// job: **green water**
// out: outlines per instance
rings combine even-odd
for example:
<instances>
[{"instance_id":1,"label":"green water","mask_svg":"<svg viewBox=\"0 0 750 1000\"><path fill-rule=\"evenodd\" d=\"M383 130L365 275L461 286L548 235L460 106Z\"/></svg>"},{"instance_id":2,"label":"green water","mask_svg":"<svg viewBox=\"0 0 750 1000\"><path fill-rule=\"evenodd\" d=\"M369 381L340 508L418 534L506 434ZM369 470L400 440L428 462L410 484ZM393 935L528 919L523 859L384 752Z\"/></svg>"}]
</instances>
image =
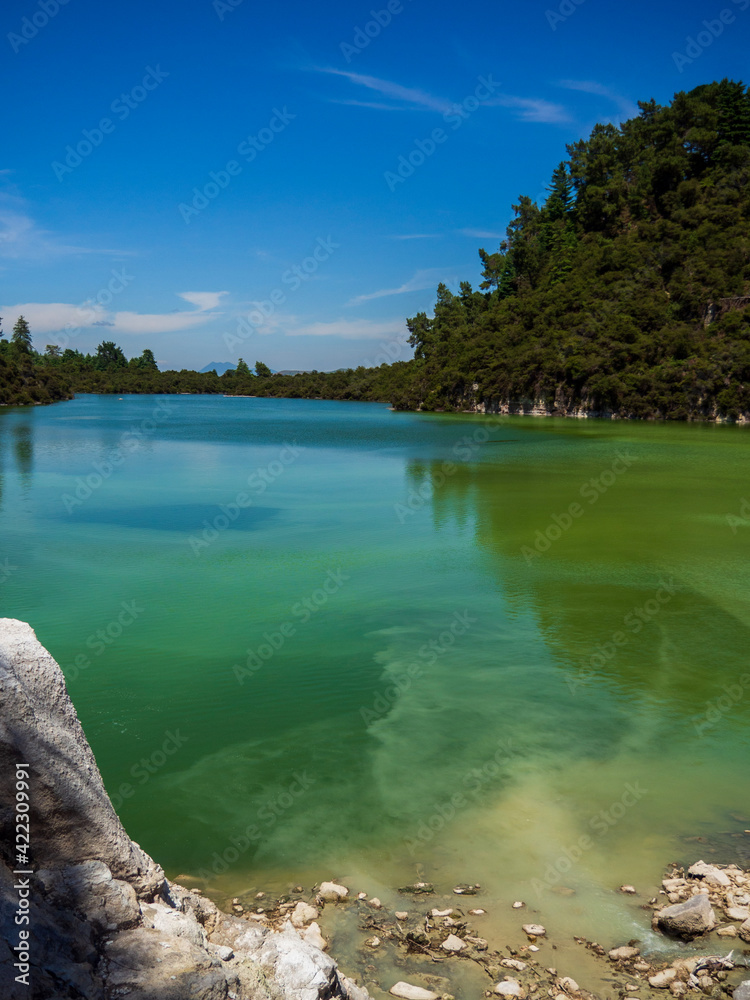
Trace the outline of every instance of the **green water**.
<instances>
[{"instance_id":1,"label":"green water","mask_svg":"<svg viewBox=\"0 0 750 1000\"><path fill-rule=\"evenodd\" d=\"M79 397L69 404L0 412L2 615L28 620L65 670L71 695L127 831L173 875L186 874L217 893L338 876L383 896L420 874L448 888L457 881L478 881L498 907L523 898L557 932L620 936L649 918L613 889L622 882L653 883L670 860L695 860L703 845L685 845L685 837L725 838L747 853L748 782L750 519L750 431L744 428L405 414L374 404L202 397Z\"/></svg>"}]
</instances>

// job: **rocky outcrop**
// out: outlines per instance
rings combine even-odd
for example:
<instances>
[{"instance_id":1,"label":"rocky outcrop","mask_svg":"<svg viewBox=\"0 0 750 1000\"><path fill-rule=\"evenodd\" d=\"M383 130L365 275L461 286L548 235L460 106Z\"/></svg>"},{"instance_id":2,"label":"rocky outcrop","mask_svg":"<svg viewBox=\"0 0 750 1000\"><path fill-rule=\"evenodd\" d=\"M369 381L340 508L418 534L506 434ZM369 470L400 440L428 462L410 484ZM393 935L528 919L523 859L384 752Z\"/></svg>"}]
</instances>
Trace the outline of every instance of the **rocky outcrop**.
<instances>
[{"instance_id":1,"label":"rocky outcrop","mask_svg":"<svg viewBox=\"0 0 750 1000\"><path fill-rule=\"evenodd\" d=\"M699 936L712 929L716 924L716 919L707 894L698 894L683 902L674 904L666 907L659 912L656 919L659 929L672 936L689 939Z\"/></svg>"},{"instance_id":2,"label":"rocky outcrop","mask_svg":"<svg viewBox=\"0 0 750 1000\"><path fill-rule=\"evenodd\" d=\"M0 618L0 917L0 995L5 1000L215 1000L368 1000L368 993L340 974L334 961L288 923L277 932L225 913L199 895L166 880L162 869L128 837L110 802L94 758L67 693L61 669L25 623ZM21 870L16 852L16 767L26 765L32 852ZM13 873L32 869L31 876Z\"/></svg>"}]
</instances>

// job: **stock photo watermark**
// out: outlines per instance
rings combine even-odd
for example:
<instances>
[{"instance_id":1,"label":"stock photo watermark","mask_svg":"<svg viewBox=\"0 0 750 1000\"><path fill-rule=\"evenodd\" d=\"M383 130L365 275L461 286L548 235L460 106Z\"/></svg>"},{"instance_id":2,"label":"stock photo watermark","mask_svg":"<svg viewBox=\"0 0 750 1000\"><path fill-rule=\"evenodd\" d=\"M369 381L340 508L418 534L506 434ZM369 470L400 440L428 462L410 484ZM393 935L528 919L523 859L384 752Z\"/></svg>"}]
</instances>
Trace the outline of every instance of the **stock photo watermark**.
<instances>
[{"instance_id":1,"label":"stock photo watermark","mask_svg":"<svg viewBox=\"0 0 750 1000\"><path fill-rule=\"evenodd\" d=\"M69 0L38 0L37 9L30 17L24 16L21 23L20 33L11 32L6 35L12 50L17 54L22 46L26 45L37 36L40 31L58 14L61 7L66 6Z\"/></svg>"},{"instance_id":2,"label":"stock photo watermark","mask_svg":"<svg viewBox=\"0 0 750 1000\"><path fill-rule=\"evenodd\" d=\"M255 301L253 309L245 316L239 318L234 333L224 333L223 337L226 347L231 350L242 344L256 333L276 312L278 307L286 302L288 292L293 292L300 288L303 283L309 281L317 271L321 264L326 262L341 245L328 236L327 238L318 237L312 252L299 263L285 270L280 277L281 284L288 287L288 291L280 287L273 288L267 299Z\"/></svg>"},{"instance_id":3,"label":"stock photo watermark","mask_svg":"<svg viewBox=\"0 0 750 1000\"><path fill-rule=\"evenodd\" d=\"M350 579L350 575L339 568L335 571L329 570L320 586L309 595L294 603L289 610L291 618L280 624L275 630L264 632L262 636L264 642L254 649L250 646L246 651L245 665L235 663L232 670L239 684L243 685L246 679L252 679L257 672L272 659L288 640L298 634L298 626L307 624Z\"/></svg>"},{"instance_id":4,"label":"stock photo watermark","mask_svg":"<svg viewBox=\"0 0 750 1000\"><path fill-rule=\"evenodd\" d=\"M730 712L744 700L746 694L750 688L750 673L744 673L738 679L736 683L722 686L723 694L718 697L707 702L704 713L694 716L693 722L697 736L702 737L706 731L713 728Z\"/></svg>"},{"instance_id":5,"label":"stock photo watermark","mask_svg":"<svg viewBox=\"0 0 750 1000\"><path fill-rule=\"evenodd\" d=\"M31 865L30 782L30 765L26 763L15 763L15 862L17 866L12 875L20 877L13 885L17 900L14 916L14 924L18 929L18 943L11 946L14 959L13 968L18 971L14 981L30 987L31 961L30 927L31 919Z\"/></svg>"},{"instance_id":6,"label":"stock photo watermark","mask_svg":"<svg viewBox=\"0 0 750 1000\"><path fill-rule=\"evenodd\" d=\"M478 619L470 616L468 610L461 613L454 612L451 623L437 635L419 648L418 659L409 664L400 674L390 679L389 683L382 691L375 694L371 707L362 706L359 711L365 725L369 725L389 712L400 697L411 688L413 680L421 678L424 672L424 666L431 666L454 646L456 639L464 635Z\"/></svg>"},{"instance_id":7,"label":"stock photo watermark","mask_svg":"<svg viewBox=\"0 0 750 1000\"><path fill-rule=\"evenodd\" d=\"M220 21L224 21L226 14L235 11L245 0L213 0L212 6Z\"/></svg>"},{"instance_id":8,"label":"stock photo watermark","mask_svg":"<svg viewBox=\"0 0 750 1000\"><path fill-rule=\"evenodd\" d=\"M371 18L361 26L355 28L352 42L341 42L339 48L347 63L351 63L353 56L357 55L370 45L372 41L380 35L383 30L391 24L393 17L403 12L404 6L401 0L389 0L384 9L377 10L371 9L369 13Z\"/></svg>"},{"instance_id":9,"label":"stock photo watermark","mask_svg":"<svg viewBox=\"0 0 750 1000\"><path fill-rule=\"evenodd\" d=\"M736 14L727 6L719 12L715 18L702 21L702 29L695 34L687 37L684 51L673 51L672 58L674 63L680 73L702 55L705 50L713 45L714 41L723 35L725 29L736 21ZM733 4L742 12L746 11L750 5L750 0L732 0Z\"/></svg>"},{"instance_id":10,"label":"stock photo watermark","mask_svg":"<svg viewBox=\"0 0 750 1000\"><path fill-rule=\"evenodd\" d=\"M117 123L108 117L102 117L94 128L81 130L83 138L77 141L75 147L71 144L66 145L64 161L54 160L51 165L53 171L60 183L66 175L71 173L104 142L105 136L110 135L117 129ZM148 66L141 82L114 100L110 106L110 111L123 123L169 75L158 66L155 68Z\"/></svg>"},{"instance_id":11,"label":"stock photo watermark","mask_svg":"<svg viewBox=\"0 0 750 1000\"><path fill-rule=\"evenodd\" d=\"M140 758L138 762L131 766L129 773L130 777L137 781L137 786L127 782L122 782L110 797L113 806L116 811L120 809L124 802L131 799L137 793L138 788L148 783L153 775L158 773L175 754L189 741L189 737L182 735L179 728L174 731L168 730L164 732L164 738L160 745L148 755Z\"/></svg>"},{"instance_id":12,"label":"stock photo watermark","mask_svg":"<svg viewBox=\"0 0 750 1000\"><path fill-rule=\"evenodd\" d=\"M239 836L229 837L229 843L221 852L215 851L212 856L211 871L200 867L195 874L198 878L210 882L213 875L222 874L252 847L257 847L263 839L265 833L271 830L282 816L289 811L317 780L304 772L293 772L291 781L283 791L268 798L258 809L254 817Z\"/></svg>"},{"instance_id":13,"label":"stock photo watermark","mask_svg":"<svg viewBox=\"0 0 750 1000\"><path fill-rule=\"evenodd\" d=\"M383 176L389 190L393 192L419 169L450 136L443 128L437 127L430 132L428 137L414 140L413 149L405 155L401 154L398 158L396 171L386 171ZM499 86L491 74L487 77L478 77L479 82L473 93L447 110L443 116L443 121L455 132L484 102L488 100Z\"/></svg>"},{"instance_id":14,"label":"stock photo watermark","mask_svg":"<svg viewBox=\"0 0 750 1000\"><path fill-rule=\"evenodd\" d=\"M209 180L202 188L194 187L192 191L193 197L190 203L180 202L177 207L180 214L186 224L190 224L193 218L197 216L224 190L229 186L233 179L243 172L243 165L237 159L230 159L221 170L209 172ZM290 122L296 118L296 114L290 113L285 105L281 110L274 107L267 126L260 129L257 134L250 134L237 145L237 153L248 164L252 163L260 153L273 143L277 135L284 131Z\"/></svg>"},{"instance_id":15,"label":"stock photo watermark","mask_svg":"<svg viewBox=\"0 0 750 1000\"><path fill-rule=\"evenodd\" d=\"M94 657L99 657L122 636L123 632L128 629L145 613L146 609L138 605L137 600L121 601L121 609L117 615L105 625L89 636L85 641L84 645ZM91 656L84 652L80 652L74 656L71 663L64 672L67 680L75 681L80 676L81 672L90 668L93 662Z\"/></svg>"},{"instance_id":16,"label":"stock photo watermark","mask_svg":"<svg viewBox=\"0 0 750 1000\"><path fill-rule=\"evenodd\" d=\"M649 598L643 605L634 608L623 617L623 624L627 631L615 630L607 641L599 644L590 655L582 660L576 675L568 671L565 675L566 683L572 692L592 678L596 677L606 664L612 661L621 649L629 643L631 635L638 635L659 613L672 599L677 591L674 579L670 578L668 582L661 580L660 585L653 598Z\"/></svg>"},{"instance_id":17,"label":"stock photo watermark","mask_svg":"<svg viewBox=\"0 0 750 1000\"><path fill-rule=\"evenodd\" d=\"M120 435L119 444L110 450L103 459L92 462L93 471L85 476L77 476L75 491L62 494L61 501L69 514L82 505L111 477L116 470L124 464L128 457L141 449L145 441L156 431L158 426L174 412L175 407L162 400L154 409L150 418L145 418Z\"/></svg>"},{"instance_id":18,"label":"stock photo watermark","mask_svg":"<svg viewBox=\"0 0 750 1000\"><path fill-rule=\"evenodd\" d=\"M739 527L750 527L750 502L746 498L742 498L738 515L727 514L725 518L727 524L730 528L735 536Z\"/></svg>"},{"instance_id":19,"label":"stock photo watermark","mask_svg":"<svg viewBox=\"0 0 750 1000\"><path fill-rule=\"evenodd\" d=\"M413 837L403 838L412 857L435 837L445 829L446 825L455 820L460 812L468 807L479 798L487 785L497 779L515 756L517 752L512 744L512 740L499 740L495 753L480 766L471 768L463 777L461 784L467 791L456 791L434 807L433 811L427 819L420 822Z\"/></svg>"},{"instance_id":20,"label":"stock photo watermark","mask_svg":"<svg viewBox=\"0 0 750 1000\"><path fill-rule=\"evenodd\" d=\"M527 545L522 546L520 550L526 561L527 565L531 565L532 560L547 552L573 525L575 521L581 518L586 510L579 502L572 502L564 512L551 515L550 521L544 530L537 530L535 537L533 548ZM588 501L589 505L594 505L636 461L636 457L618 451L610 467L597 477L593 477L580 487L579 496Z\"/></svg>"},{"instance_id":21,"label":"stock photo watermark","mask_svg":"<svg viewBox=\"0 0 750 1000\"><path fill-rule=\"evenodd\" d=\"M548 23L553 31L557 30L558 25L566 22L587 0L562 0L557 9L558 10L545 10L545 16Z\"/></svg>"},{"instance_id":22,"label":"stock photo watermark","mask_svg":"<svg viewBox=\"0 0 750 1000\"><path fill-rule=\"evenodd\" d=\"M542 896L546 890L553 888L567 875L581 859L585 853L594 847L595 839L588 833L583 833L576 842L563 849L559 857L546 867L543 879L533 878L531 884L538 897ZM588 827L600 837L605 835L620 822L627 812L640 802L643 797L650 794L648 790L641 787L639 781L625 783L622 796L589 818Z\"/></svg>"}]
</instances>

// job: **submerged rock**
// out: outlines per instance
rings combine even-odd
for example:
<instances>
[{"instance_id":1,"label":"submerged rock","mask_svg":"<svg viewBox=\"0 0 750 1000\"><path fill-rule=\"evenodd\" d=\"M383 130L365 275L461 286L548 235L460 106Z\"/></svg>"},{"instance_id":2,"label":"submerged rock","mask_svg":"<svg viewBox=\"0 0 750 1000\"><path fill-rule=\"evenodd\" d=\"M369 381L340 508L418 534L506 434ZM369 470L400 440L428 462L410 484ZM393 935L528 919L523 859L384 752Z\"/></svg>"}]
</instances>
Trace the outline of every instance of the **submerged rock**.
<instances>
[{"instance_id":1,"label":"submerged rock","mask_svg":"<svg viewBox=\"0 0 750 1000\"><path fill-rule=\"evenodd\" d=\"M639 956L640 952L638 948L631 946L621 946L608 951L608 957L613 961L630 961Z\"/></svg>"},{"instance_id":2,"label":"submerged rock","mask_svg":"<svg viewBox=\"0 0 750 1000\"><path fill-rule=\"evenodd\" d=\"M525 924L522 928L525 933L531 938L544 937L546 934L546 930L544 926L539 924Z\"/></svg>"},{"instance_id":3,"label":"submerged rock","mask_svg":"<svg viewBox=\"0 0 750 1000\"><path fill-rule=\"evenodd\" d=\"M403 1000L439 1000L439 995L426 989L401 981L395 984L390 990L390 994Z\"/></svg>"},{"instance_id":4,"label":"submerged rock","mask_svg":"<svg viewBox=\"0 0 750 1000\"><path fill-rule=\"evenodd\" d=\"M650 985L654 988L668 988L671 982L676 979L678 973L676 969L672 968L667 968L655 974L648 979Z\"/></svg>"},{"instance_id":5,"label":"submerged rock","mask_svg":"<svg viewBox=\"0 0 750 1000\"><path fill-rule=\"evenodd\" d=\"M291 924L297 928L301 928L307 925L319 917L319 912L317 908L300 899L296 904L290 916Z\"/></svg>"},{"instance_id":6,"label":"submerged rock","mask_svg":"<svg viewBox=\"0 0 750 1000\"><path fill-rule=\"evenodd\" d=\"M319 887L318 894L325 902L338 902L346 899L349 894L349 889L334 882L322 882Z\"/></svg>"},{"instance_id":7,"label":"submerged rock","mask_svg":"<svg viewBox=\"0 0 750 1000\"><path fill-rule=\"evenodd\" d=\"M447 952L458 953L467 947L466 943L455 935L451 933L441 944L441 948Z\"/></svg>"},{"instance_id":8,"label":"submerged rock","mask_svg":"<svg viewBox=\"0 0 750 1000\"><path fill-rule=\"evenodd\" d=\"M690 939L701 935L712 929L716 924L716 918L708 896L702 892L683 902L667 906L656 914L656 923L659 929L670 935L686 939Z\"/></svg>"}]
</instances>

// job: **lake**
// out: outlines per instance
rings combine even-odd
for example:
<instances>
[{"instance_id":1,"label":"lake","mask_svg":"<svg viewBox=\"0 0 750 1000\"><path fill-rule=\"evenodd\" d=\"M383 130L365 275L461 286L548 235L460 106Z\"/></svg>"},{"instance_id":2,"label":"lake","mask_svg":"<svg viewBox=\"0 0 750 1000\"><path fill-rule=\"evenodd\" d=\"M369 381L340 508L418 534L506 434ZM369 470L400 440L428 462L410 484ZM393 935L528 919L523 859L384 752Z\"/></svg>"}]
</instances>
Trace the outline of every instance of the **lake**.
<instances>
[{"instance_id":1,"label":"lake","mask_svg":"<svg viewBox=\"0 0 750 1000\"><path fill-rule=\"evenodd\" d=\"M649 916L617 886L654 887L669 861L748 861L750 546L750 430L740 427L397 413L380 404L199 396L82 396L67 404L0 411L0 592L3 615L29 621L59 664L113 800L130 835L166 867L218 897L334 877L391 901L396 886L425 877L448 892L458 882L476 882L503 933L520 923L508 905L519 898L556 934L597 936L607 946L647 932Z\"/></svg>"}]
</instances>

